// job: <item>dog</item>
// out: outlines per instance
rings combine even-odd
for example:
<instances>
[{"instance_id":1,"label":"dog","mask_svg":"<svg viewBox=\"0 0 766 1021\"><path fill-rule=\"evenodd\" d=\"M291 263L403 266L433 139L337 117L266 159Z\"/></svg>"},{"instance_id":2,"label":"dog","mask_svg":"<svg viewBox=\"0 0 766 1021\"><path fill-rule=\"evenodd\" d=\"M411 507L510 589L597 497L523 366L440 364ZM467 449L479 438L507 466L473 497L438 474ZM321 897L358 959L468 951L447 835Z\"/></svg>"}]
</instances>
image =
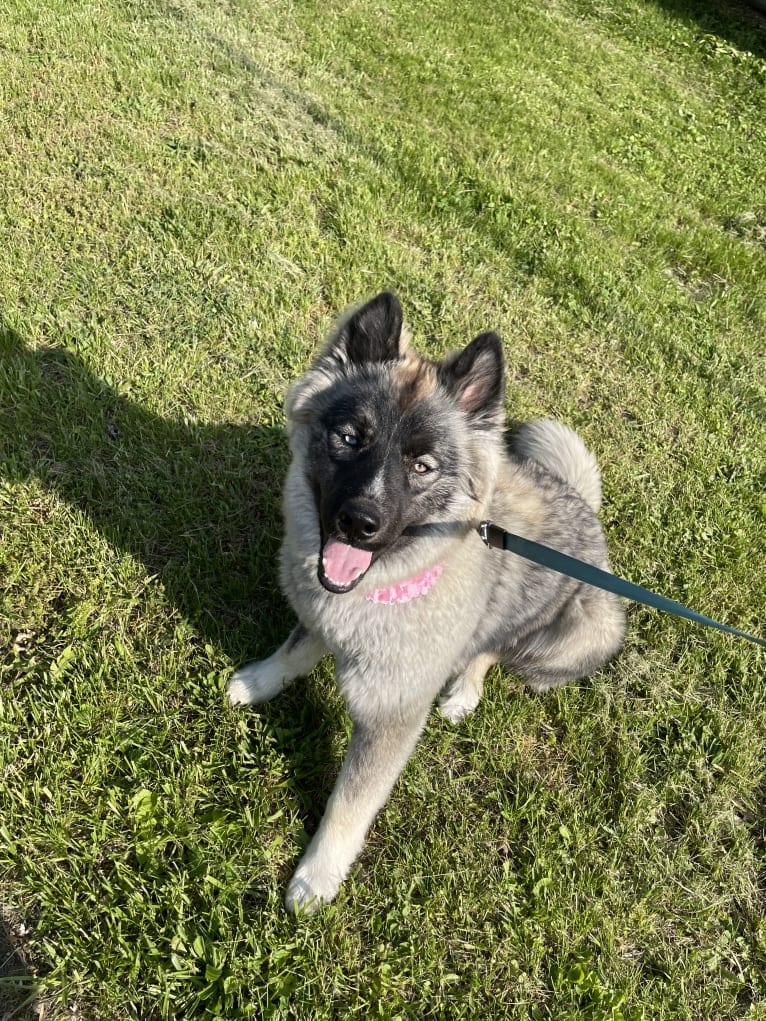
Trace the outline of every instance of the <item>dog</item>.
<instances>
[{"instance_id":1,"label":"dog","mask_svg":"<svg viewBox=\"0 0 766 1021\"><path fill-rule=\"evenodd\" d=\"M276 696L329 652L335 657L336 677L354 726L349 748L320 824L288 886L285 903L291 912L310 911L333 899L361 850L368 830L414 749L435 699L446 719L456 723L477 707L488 669L499 662L537 692L592 673L620 651L626 620L619 598L512 555L484 547L476 525L486 517L526 537L608 570L606 541L598 517L602 481L594 455L569 427L551 420L529 421L507 440L504 413L504 359L499 336L483 332L458 353L436 363L419 356L410 345L399 299L386 291L341 318L308 371L287 391L286 414L291 457L284 493L284 540L281 551L281 585L299 620L286 642L269 658L240 668L229 681L228 698L235 705L262 703Z\"/></svg>"}]
</instances>

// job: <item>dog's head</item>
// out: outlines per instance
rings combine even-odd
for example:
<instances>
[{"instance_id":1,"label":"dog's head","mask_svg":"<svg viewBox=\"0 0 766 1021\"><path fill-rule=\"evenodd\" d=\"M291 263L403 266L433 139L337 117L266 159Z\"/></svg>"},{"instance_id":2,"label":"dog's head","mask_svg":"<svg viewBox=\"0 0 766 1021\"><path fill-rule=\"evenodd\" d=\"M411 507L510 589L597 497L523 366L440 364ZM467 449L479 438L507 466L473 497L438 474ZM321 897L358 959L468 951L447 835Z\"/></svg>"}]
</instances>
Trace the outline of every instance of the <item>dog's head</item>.
<instances>
[{"instance_id":1,"label":"dog's head","mask_svg":"<svg viewBox=\"0 0 766 1021\"><path fill-rule=\"evenodd\" d=\"M294 451L300 450L308 481L314 494L321 533L318 573L322 586L333 592L346 592L358 584L374 562L406 547L424 529L466 520L466 507L481 503L492 480L494 455L503 426L504 369L501 342L495 333L480 334L463 350L438 363L421 358L410 348L404 332L401 304L393 294L384 292L340 320L312 367L289 391L287 405L288 426Z\"/></svg>"}]
</instances>

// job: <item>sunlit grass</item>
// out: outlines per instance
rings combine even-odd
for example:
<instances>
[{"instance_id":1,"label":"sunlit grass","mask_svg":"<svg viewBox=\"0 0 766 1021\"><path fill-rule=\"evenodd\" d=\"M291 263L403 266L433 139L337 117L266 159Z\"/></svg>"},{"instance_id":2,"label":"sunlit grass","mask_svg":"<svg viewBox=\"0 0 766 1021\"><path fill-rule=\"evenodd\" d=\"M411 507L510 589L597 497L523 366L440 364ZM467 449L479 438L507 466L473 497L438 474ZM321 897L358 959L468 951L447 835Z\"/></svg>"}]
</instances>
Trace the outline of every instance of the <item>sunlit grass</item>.
<instances>
[{"instance_id":1,"label":"sunlit grass","mask_svg":"<svg viewBox=\"0 0 766 1021\"><path fill-rule=\"evenodd\" d=\"M347 724L328 664L262 712L228 710L221 694L231 668L280 642L292 622L276 581L280 487L287 461L281 398L340 308L388 286L400 294L418 345L434 355L493 328L505 338L509 416L554 415L577 427L599 455L605 482L604 518L616 569L742 628L765 633L766 473L766 35L761 18L733 4L576 0L487 5L455 3L104 3L12 3L0 39L0 202L4 211L0 247L0 891L16 976L0 979L0 1012L23 1008L34 981L46 1017L121 1018L421 1018L680 1019L758 1017L764 1007L763 812L766 711L763 652L635 608L624 655L595 679L534 699L496 670L477 714L456 729L434 718L335 906L297 923L281 907L285 883L320 815L345 748Z\"/></svg>"}]
</instances>

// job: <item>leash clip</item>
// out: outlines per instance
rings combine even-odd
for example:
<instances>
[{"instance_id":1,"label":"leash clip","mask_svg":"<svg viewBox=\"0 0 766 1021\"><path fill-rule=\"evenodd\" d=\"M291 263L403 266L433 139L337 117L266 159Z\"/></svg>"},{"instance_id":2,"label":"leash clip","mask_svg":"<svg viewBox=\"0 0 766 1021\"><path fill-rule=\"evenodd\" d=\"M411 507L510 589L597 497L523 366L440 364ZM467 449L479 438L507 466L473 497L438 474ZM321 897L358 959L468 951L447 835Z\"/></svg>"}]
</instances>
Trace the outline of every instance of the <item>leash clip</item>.
<instances>
[{"instance_id":1,"label":"leash clip","mask_svg":"<svg viewBox=\"0 0 766 1021\"><path fill-rule=\"evenodd\" d=\"M478 526L477 530L482 540L488 548L503 549L504 530L498 526L494 525L490 520L483 520Z\"/></svg>"}]
</instances>

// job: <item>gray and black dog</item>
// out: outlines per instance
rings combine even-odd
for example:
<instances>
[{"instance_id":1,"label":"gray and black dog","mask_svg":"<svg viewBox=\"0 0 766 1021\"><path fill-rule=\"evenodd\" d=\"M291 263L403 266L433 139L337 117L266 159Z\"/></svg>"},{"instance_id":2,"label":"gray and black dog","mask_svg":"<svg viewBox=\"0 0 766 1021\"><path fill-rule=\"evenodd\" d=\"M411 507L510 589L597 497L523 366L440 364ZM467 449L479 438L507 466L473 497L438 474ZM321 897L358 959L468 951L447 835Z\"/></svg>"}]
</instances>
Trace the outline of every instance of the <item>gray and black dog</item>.
<instances>
[{"instance_id":1,"label":"gray and black dog","mask_svg":"<svg viewBox=\"0 0 766 1021\"><path fill-rule=\"evenodd\" d=\"M340 320L309 370L288 391L286 414L292 458L284 494L285 535L281 553L281 583L300 621L282 647L267 659L244 666L231 679L227 694L234 705L269 701L328 652L335 657L337 681L354 723L350 746L324 816L289 885L285 902L290 910L311 910L333 899L363 845L368 830L412 752L436 697L442 714L455 723L477 707L488 668L500 662L538 692L592 672L619 651L624 636L625 614L617 597L511 555L485 548L475 528L486 517L521 535L608 570L605 539L597 515L601 500L600 473L594 457L573 430L550 419L526 423L506 442L503 408L504 370L501 340L493 333L480 334L465 349L437 363L422 358L410 348L399 300L384 292Z\"/></svg>"}]
</instances>

